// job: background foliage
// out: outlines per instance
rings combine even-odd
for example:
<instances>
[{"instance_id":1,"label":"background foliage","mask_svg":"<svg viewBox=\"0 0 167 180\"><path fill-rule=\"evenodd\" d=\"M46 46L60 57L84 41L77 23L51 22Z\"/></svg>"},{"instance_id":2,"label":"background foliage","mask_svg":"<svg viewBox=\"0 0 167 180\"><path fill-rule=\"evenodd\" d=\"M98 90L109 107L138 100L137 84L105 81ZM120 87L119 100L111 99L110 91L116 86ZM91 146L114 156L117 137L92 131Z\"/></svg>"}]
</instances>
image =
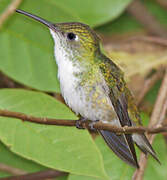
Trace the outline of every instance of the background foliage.
<instances>
[{"instance_id":1,"label":"background foliage","mask_svg":"<svg viewBox=\"0 0 167 180\"><path fill-rule=\"evenodd\" d=\"M82 131L71 127L57 127L35 124L9 118L0 117L0 162L22 169L28 172L34 172L50 168L59 170L69 172L69 176L65 176L64 179L72 180L79 179L83 180L106 179L130 179L134 171L134 169L125 164L114 155L104 143L100 136L93 141L91 136L86 130ZM47 28L36 22L24 16L15 13L8 19L0 30L0 71L16 82L22 84L27 89L0 89L0 109L5 109L20 112L39 117L45 117L63 119L77 119L77 117L62 103L45 92L59 93L60 91L57 76L57 67L53 55L53 42ZM102 0L104 1L90 0L81 1L75 0L49 0L51 1L43 0L24 0L19 8L42 17L52 22L61 22L78 21L88 24L98 32L106 36L120 35L125 34L143 32L144 28L132 17L124 11L132 0ZM158 136L153 145L162 163L161 167L150 157L148 167L145 174L145 179L151 178L154 179L166 179L167 175L166 169L167 165L166 146L162 137ZM115 59L122 59L126 65L122 65L126 72L131 76L135 74L134 67L136 67L136 61L134 66L130 65L130 70L128 65L133 63L124 60L128 59L143 59L142 52L137 57L130 53L122 50L108 53ZM166 26L167 12L160 7L154 0L144 2L150 11L158 18L160 22ZM147 54L146 59L151 59L151 63L155 65L156 59L161 57L162 62L166 62L166 51L160 54ZM157 84L150 93L146 96L146 100L152 105L159 87ZM0 0L0 15L11 1L9 0ZM146 125L150 117L147 112L142 112L142 119ZM8 174L0 172L0 177L8 176ZM139 68L141 64L143 70L143 63L138 63ZM121 66L123 61L117 61ZM148 63L145 69L148 69L150 62ZM39 90L34 91L28 89Z\"/></svg>"}]
</instances>

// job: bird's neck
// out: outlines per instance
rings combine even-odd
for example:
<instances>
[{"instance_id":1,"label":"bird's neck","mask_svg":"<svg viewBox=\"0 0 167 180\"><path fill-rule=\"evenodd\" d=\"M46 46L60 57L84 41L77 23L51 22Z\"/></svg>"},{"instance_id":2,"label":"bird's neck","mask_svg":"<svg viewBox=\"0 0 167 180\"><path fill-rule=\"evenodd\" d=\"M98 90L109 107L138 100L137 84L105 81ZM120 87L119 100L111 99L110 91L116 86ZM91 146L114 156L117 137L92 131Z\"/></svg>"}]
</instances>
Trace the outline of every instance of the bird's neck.
<instances>
[{"instance_id":1,"label":"bird's neck","mask_svg":"<svg viewBox=\"0 0 167 180\"><path fill-rule=\"evenodd\" d=\"M90 80L93 81L98 80L99 69L98 64L94 62L93 56L87 55L86 54L81 56L79 55L75 55L71 54L68 52L57 51L56 46L55 48L55 56L58 67L58 76L60 80L61 81L59 82L64 84L64 82L69 83L72 81L76 84L75 85L79 84L82 85L87 84ZM65 79L69 79L69 81L68 80Z\"/></svg>"}]
</instances>

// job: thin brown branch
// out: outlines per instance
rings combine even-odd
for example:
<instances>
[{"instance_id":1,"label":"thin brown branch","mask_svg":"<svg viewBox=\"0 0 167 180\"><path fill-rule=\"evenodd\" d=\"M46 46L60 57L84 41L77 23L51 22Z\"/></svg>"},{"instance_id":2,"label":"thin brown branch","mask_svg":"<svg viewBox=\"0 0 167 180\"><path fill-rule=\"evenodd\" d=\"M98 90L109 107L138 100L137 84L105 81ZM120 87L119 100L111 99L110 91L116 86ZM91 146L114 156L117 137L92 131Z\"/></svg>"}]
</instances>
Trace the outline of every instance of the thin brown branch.
<instances>
[{"instance_id":1,"label":"thin brown branch","mask_svg":"<svg viewBox=\"0 0 167 180\"><path fill-rule=\"evenodd\" d=\"M163 8L167 9L167 1L165 0L157 0L157 1Z\"/></svg>"},{"instance_id":2,"label":"thin brown branch","mask_svg":"<svg viewBox=\"0 0 167 180\"><path fill-rule=\"evenodd\" d=\"M22 175L27 173L27 172L17 168L15 168L11 166L1 163L0 164L0 171L10 173L8 174L17 175Z\"/></svg>"},{"instance_id":3,"label":"thin brown branch","mask_svg":"<svg viewBox=\"0 0 167 180\"><path fill-rule=\"evenodd\" d=\"M162 123L165 117L166 106L167 96L167 70L166 70L162 83L162 84L158 93L158 97L154 106L153 112L149 123L149 127L156 126L154 125L158 126Z\"/></svg>"},{"instance_id":4,"label":"thin brown branch","mask_svg":"<svg viewBox=\"0 0 167 180\"><path fill-rule=\"evenodd\" d=\"M22 113L9 111L5 110L0 110L0 116L15 118L20 119L24 121L27 121L42 124L49 125L68 126L76 126L76 120L67 120L59 119L43 118L35 117L27 115ZM150 134L158 133L167 132L167 124L165 127L165 125L154 128L149 128L141 126L133 127L127 127L129 126L122 127L118 127L110 124L99 122L95 124L92 126L96 129L103 130L108 130L117 133L138 133L145 133L143 132L152 133ZM84 128L91 129L89 125L89 123L88 121L80 125Z\"/></svg>"},{"instance_id":5,"label":"thin brown branch","mask_svg":"<svg viewBox=\"0 0 167 180\"><path fill-rule=\"evenodd\" d=\"M4 74L0 71L0 88L27 88L21 84L20 84L17 82L16 82Z\"/></svg>"},{"instance_id":6,"label":"thin brown branch","mask_svg":"<svg viewBox=\"0 0 167 180\"><path fill-rule=\"evenodd\" d=\"M76 120L68 120L60 119L44 118L36 117L27 115L23 113L16 112L5 110L0 110L0 116L9 117L21 119L21 120L26 121L42 124L50 125L71 126L75 126L76 122Z\"/></svg>"},{"instance_id":7,"label":"thin brown branch","mask_svg":"<svg viewBox=\"0 0 167 180\"><path fill-rule=\"evenodd\" d=\"M50 178L54 178L65 175L68 173L58 171L56 170L46 170L48 171L43 171L32 173L27 174L25 175L17 176L13 176L4 178L0 178L0 180L42 180Z\"/></svg>"},{"instance_id":8,"label":"thin brown branch","mask_svg":"<svg viewBox=\"0 0 167 180\"><path fill-rule=\"evenodd\" d=\"M163 133L163 136L166 144L167 146L167 132L165 133ZM164 124L167 124L167 117L163 122L162 126Z\"/></svg>"},{"instance_id":9,"label":"thin brown branch","mask_svg":"<svg viewBox=\"0 0 167 180\"><path fill-rule=\"evenodd\" d=\"M128 38L128 42L130 40L141 41L145 41L146 42L158 44L162 46L167 46L167 39L162 38L162 37L148 36L134 36L130 38Z\"/></svg>"},{"instance_id":10,"label":"thin brown branch","mask_svg":"<svg viewBox=\"0 0 167 180\"><path fill-rule=\"evenodd\" d=\"M162 37L167 37L167 31L157 20L147 9L143 3L139 0L133 0L131 4L128 6L127 10L131 15L135 17L137 21L145 27L151 34Z\"/></svg>"},{"instance_id":11,"label":"thin brown branch","mask_svg":"<svg viewBox=\"0 0 167 180\"><path fill-rule=\"evenodd\" d=\"M154 127L152 126L156 127L160 126L163 122L164 121L167 109L167 69L164 78L162 84L160 88L156 102L154 106L154 107L150 121L149 126L149 128ZM147 164L147 158L142 152L141 154L139 164L140 165L140 169L136 170L133 176L133 180L142 180L144 175L144 172L146 168ZM155 137L155 135L150 135L148 138L151 144L152 144Z\"/></svg>"},{"instance_id":12,"label":"thin brown branch","mask_svg":"<svg viewBox=\"0 0 167 180\"><path fill-rule=\"evenodd\" d=\"M157 71L159 72L157 72L149 78L146 79L142 88L142 90L137 99L137 103L135 103L139 106L147 92L152 88L155 83L156 81L157 83L157 80L161 79L161 78L163 74L163 72L161 68L160 70Z\"/></svg>"},{"instance_id":13,"label":"thin brown branch","mask_svg":"<svg viewBox=\"0 0 167 180\"><path fill-rule=\"evenodd\" d=\"M2 14L0 17L0 29L1 27L5 21L11 14L15 12L15 11L22 1L23 0L13 0Z\"/></svg>"}]
</instances>

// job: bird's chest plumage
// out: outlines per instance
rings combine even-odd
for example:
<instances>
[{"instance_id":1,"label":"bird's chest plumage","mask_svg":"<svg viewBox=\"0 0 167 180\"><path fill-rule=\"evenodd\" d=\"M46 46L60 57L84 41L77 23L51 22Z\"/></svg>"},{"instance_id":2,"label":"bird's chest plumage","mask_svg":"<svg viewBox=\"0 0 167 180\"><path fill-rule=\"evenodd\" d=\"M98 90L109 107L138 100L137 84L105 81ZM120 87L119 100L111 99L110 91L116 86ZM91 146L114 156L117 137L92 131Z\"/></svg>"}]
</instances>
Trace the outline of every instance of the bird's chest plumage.
<instances>
[{"instance_id":1,"label":"bird's chest plumage","mask_svg":"<svg viewBox=\"0 0 167 180\"><path fill-rule=\"evenodd\" d=\"M89 84L89 82L88 82L84 84L79 80L81 79L76 78L74 74L66 70L66 76L63 75L63 71L61 70L59 71L59 75L61 90L62 94L66 102L76 114L79 114L88 119L93 120L104 119L108 119L108 117L107 113L111 112L111 105L112 107L110 100L107 96L102 88L102 86L95 83L96 84Z\"/></svg>"},{"instance_id":2,"label":"bird's chest plumage","mask_svg":"<svg viewBox=\"0 0 167 180\"><path fill-rule=\"evenodd\" d=\"M65 59L61 59L64 61L63 65L59 65L62 66L58 68L58 76L60 83L61 92L63 97L64 97L65 101L69 106L71 108L77 113L79 113L80 110L79 110L81 99L82 90L78 90L77 88L79 84L79 79L73 74L77 73L78 69L77 68L73 66L72 62L68 61L65 60Z\"/></svg>"},{"instance_id":3,"label":"bird's chest plumage","mask_svg":"<svg viewBox=\"0 0 167 180\"><path fill-rule=\"evenodd\" d=\"M76 114L80 114L82 116L91 120L96 120L100 119L107 120L113 116L114 115L113 110L113 108L110 100L107 94L105 87L106 86L103 81L95 82L93 83L89 81L82 83L81 79L75 76L75 75L79 70L71 63L68 62L64 63L63 67L59 68L58 73L59 78L60 82L61 92L67 104Z\"/></svg>"},{"instance_id":4,"label":"bird's chest plumage","mask_svg":"<svg viewBox=\"0 0 167 180\"><path fill-rule=\"evenodd\" d=\"M56 50L55 54L56 60L58 67L58 77L60 82L61 92L67 104L76 114L80 114L82 116L91 120L99 120L101 119L106 120L110 119L114 115L113 110L112 104L108 95L109 94L108 89L105 82L103 78L99 73L99 72L92 78L87 76L87 71L76 62L75 64L73 60L72 61L72 56L69 56L69 52L68 54L59 52L58 54ZM97 78L95 80L94 77L95 77Z\"/></svg>"}]
</instances>

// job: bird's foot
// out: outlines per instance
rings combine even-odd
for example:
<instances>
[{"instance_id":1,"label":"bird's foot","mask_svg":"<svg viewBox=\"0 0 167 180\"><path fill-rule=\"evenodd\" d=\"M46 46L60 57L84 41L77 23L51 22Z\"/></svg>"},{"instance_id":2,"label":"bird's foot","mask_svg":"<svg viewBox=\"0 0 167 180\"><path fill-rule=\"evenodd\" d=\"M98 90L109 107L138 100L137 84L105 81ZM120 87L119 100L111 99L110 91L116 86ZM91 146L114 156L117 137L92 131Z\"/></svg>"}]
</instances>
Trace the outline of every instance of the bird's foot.
<instances>
[{"instance_id":1,"label":"bird's foot","mask_svg":"<svg viewBox=\"0 0 167 180\"><path fill-rule=\"evenodd\" d=\"M90 130L95 131L96 131L96 128L95 130L94 125L98 122L100 121L98 120L96 120L89 123Z\"/></svg>"},{"instance_id":2,"label":"bird's foot","mask_svg":"<svg viewBox=\"0 0 167 180\"><path fill-rule=\"evenodd\" d=\"M124 132L125 132L127 127L130 127L126 125L122 127Z\"/></svg>"},{"instance_id":3,"label":"bird's foot","mask_svg":"<svg viewBox=\"0 0 167 180\"><path fill-rule=\"evenodd\" d=\"M123 131L125 132L127 127L130 127L126 125L124 126L122 126ZM115 134L119 136L123 134L121 132L117 132L117 133Z\"/></svg>"},{"instance_id":4,"label":"bird's foot","mask_svg":"<svg viewBox=\"0 0 167 180\"><path fill-rule=\"evenodd\" d=\"M85 129L83 126L83 124L86 120L87 122L87 119L82 117L78 120L76 120L76 128L81 129Z\"/></svg>"}]
</instances>

